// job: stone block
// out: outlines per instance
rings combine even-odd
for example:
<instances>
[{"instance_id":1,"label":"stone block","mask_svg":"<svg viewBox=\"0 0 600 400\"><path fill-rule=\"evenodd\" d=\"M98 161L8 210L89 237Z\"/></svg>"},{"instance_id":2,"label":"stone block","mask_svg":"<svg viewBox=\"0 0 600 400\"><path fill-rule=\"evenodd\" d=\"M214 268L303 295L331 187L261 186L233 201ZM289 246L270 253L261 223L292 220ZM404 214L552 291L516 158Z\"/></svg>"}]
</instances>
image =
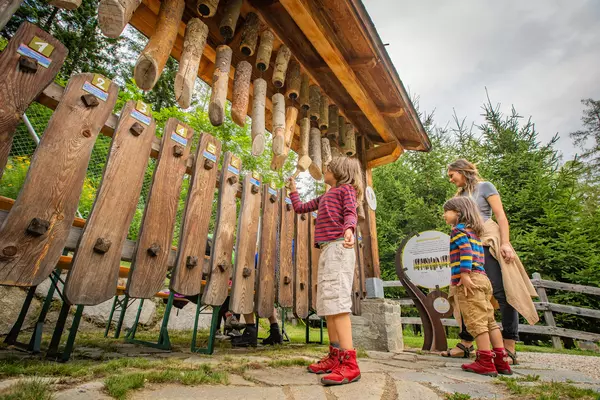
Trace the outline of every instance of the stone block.
<instances>
[{"instance_id":1,"label":"stone block","mask_svg":"<svg viewBox=\"0 0 600 400\"><path fill-rule=\"evenodd\" d=\"M83 312L83 316L98 324L106 324L109 318L114 299L112 299L95 306L86 306ZM145 299L139 321L139 324L144 325L148 325L153 322L156 314L156 305L154 301L150 299ZM135 321L135 317L139 307L139 299L130 300L130 304L126 311L123 324L123 329L132 327L132 326ZM117 324L120 314L120 310L116 310L113 316L113 323Z\"/></svg>"},{"instance_id":2,"label":"stone block","mask_svg":"<svg viewBox=\"0 0 600 400\"><path fill-rule=\"evenodd\" d=\"M364 299L361 304L362 312L361 316L352 316L353 336L355 342L355 346L369 350L395 352L399 352L403 351L403 342L400 305L395 301L387 299Z\"/></svg>"},{"instance_id":3,"label":"stone block","mask_svg":"<svg viewBox=\"0 0 600 400\"><path fill-rule=\"evenodd\" d=\"M17 319L27 295L28 290L17 287L10 287L0 286L0 335L7 335ZM41 306L41 302L34 297L32 300L29 310L23 325L23 329L31 328L37 320Z\"/></svg>"},{"instance_id":4,"label":"stone block","mask_svg":"<svg viewBox=\"0 0 600 400\"><path fill-rule=\"evenodd\" d=\"M189 303L181 309L173 308L169 318L169 330L193 330L194 328L196 305L192 303ZM212 308L209 307L199 315L198 325L198 329L209 329L210 327L212 316Z\"/></svg>"},{"instance_id":5,"label":"stone block","mask_svg":"<svg viewBox=\"0 0 600 400\"><path fill-rule=\"evenodd\" d=\"M379 278L367 278L365 282L366 290L367 294L367 298L384 298L384 294L383 281Z\"/></svg>"}]
</instances>

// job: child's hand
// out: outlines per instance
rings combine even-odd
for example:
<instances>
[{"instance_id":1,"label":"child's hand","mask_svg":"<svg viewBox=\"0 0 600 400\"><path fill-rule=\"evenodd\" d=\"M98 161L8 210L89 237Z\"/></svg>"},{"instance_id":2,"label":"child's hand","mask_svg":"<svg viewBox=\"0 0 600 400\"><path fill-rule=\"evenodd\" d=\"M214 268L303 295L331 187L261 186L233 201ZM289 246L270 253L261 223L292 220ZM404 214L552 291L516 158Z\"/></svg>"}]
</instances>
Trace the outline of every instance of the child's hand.
<instances>
[{"instance_id":1,"label":"child's hand","mask_svg":"<svg viewBox=\"0 0 600 400\"><path fill-rule=\"evenodd\" d=\"M347 248L353 248L355 244L355 240L353 231L351 230L353 229L347 229L344 234L344 247Z\"/></svg>"},{"instance_id":2,"label":"child's hand","mask_svg":"<svg viewBox=\"0 0 600 400\"><path fill-rule=\"evenodd\" d=\"M296 192L297 190L295 179L294 177L290 177L288 181L288 186L291 192Z\"/></svg>"},{"instance_id":3,"label":"child's hand","mask_svg":"<svg viewBox=\"0 0 600 400\"><path fill-rule=\"evenodd\" d=\"M474 295L474 291L472 290L476 287L472 281L469 273L461 273L461 278L459 284L458 282L458 286L463 286L464 288L465 297L468 297L470 293L470 295Z\"/></svg>"}]
</instances>

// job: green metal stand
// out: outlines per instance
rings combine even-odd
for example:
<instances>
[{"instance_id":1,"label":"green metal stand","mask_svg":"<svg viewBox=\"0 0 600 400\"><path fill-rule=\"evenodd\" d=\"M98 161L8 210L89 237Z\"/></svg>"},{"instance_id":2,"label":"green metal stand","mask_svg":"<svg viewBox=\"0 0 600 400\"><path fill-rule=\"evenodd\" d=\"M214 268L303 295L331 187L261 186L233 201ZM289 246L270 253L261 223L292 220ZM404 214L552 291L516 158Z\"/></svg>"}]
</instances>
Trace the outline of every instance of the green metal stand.
<instances>
[{"instance_id":1,"label":"green metal stand","mask_svg":"<svg viewBox=\"0 0 600 400\"><path fill-rule=\"evenodd\" d=\"M104 337L108 337L112 323L115 311L120 311L119 316L113 337L119 339L122 328L124 320L125 315L127 310L136 299L130 299L128 295L122 295L124 296L115 295L113 303L106 326L105 330Z\"/></svg>"},{"instance_id":2,"label":"green metal stand","mask_svg":"<svg viewBox=\"0 0 600 400\"><path fill-rule=\"evenodd\" d=\"M320 340L318 341L310 341L310 316L312 315L316 315L316 313L315 312L311 312L305 320L306 330L306 344L323 344L323 318L320 318Z\"/></svg>"},{"instance_id":3,"label":"green metal stand","mask_svg":"<svg viewBox=\"0 0 600 400\"><path fill-rule=\"evenodd\" d=\"M167 304L160 330L158 341L154 342L144 341L135 339L137 328L145 299L141 299L133 326L129 331L125 337L125 341L129 343L145 345L146 346L164 350L170 350L172 348L168 332L168 324L173 304L174 296L173 291L169 295Z\"/></svg>"},{"instance_id":4,"label":"green metal stand","mask_svg":"<svg viewBox=\"0 0 600 400\"><path fill-rule=\"evenodd\" d=\"M287 342L291 342L291 341L285 329L285 323L287 316L287 309L280 307L280 313L282 317L281 329L282 333L283 341Z\"/></svg>"},{"instance_id":5,"label":"green metal stand","mask_svg":"<svg viewBox=\"0 0 600 400\"><path fill-rule=\"evenodd\" d=\"M219 316L220 307L213 307L207 347L198 347L197 343L198 323L200 314L209 314L204 312L208 307L201 304L201 295L199 295L197 303L194 327L193 334L192 333L191 351L195 353L206 354L213 354L214 349L214 345Z\"/></svg>"}]
</instances>

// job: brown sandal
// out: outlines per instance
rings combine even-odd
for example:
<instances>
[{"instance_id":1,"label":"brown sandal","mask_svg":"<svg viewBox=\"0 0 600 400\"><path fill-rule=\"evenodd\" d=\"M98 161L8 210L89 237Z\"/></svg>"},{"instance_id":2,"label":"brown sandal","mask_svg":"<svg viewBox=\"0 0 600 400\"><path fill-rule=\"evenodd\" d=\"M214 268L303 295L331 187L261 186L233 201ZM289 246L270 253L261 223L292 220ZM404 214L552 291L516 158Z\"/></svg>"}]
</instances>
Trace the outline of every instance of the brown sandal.
<instances>
[{"instance_id":1,"label":"brown sandal","mask_svg":"<svg viewBox=\"0 0 600 400\"><path fill-rule=\"evenodd\" d=\"M451 351L453 350L451 349L446 351L446 352L441 353L442 356L448 358L464 358L466 359L470 358L471 352L475 351L474 350L474 346L472 345L468 348L464 345L462 343L458 343L456 347L457 348L463 351L463 355L462 356L456 355L452 355Z\"/></svg>"},{"instance_id":2,"label":"brown sandal","mask_svg":"<svg viewBox=\"0 0 600 400\"><path fill-rule=\"evenodd\" d=\"M514 353L512 352L507 349L505 349L509 358L512 360L512 365L519 365L517 358L516 350Z\"/></svg>"}]
</instances>

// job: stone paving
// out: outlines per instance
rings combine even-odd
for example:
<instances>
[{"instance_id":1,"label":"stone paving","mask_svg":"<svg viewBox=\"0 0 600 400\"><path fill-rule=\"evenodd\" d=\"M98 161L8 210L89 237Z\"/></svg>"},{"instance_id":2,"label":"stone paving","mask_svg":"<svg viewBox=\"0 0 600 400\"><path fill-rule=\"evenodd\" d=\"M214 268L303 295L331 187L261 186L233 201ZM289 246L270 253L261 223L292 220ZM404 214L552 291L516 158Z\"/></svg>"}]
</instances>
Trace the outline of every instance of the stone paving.
<instances>
[{"instance_id":1,"label":"stone paving","mask_svg":"<svg viewBox=\"0 0 600 400\"><path fill-rule=\"evenodd\" d=\"M134 392L127 397L134 400L153 399L183 400L198 398L207 398L213 400L257 400L261 399L278 400L334 400L338 399L383 400L428 400L445 399L447 394L460 393L470 395L472 399L512 399L503 385L496 379L463 372L460 368L463 359L445 359L435 355L426 355L408 352L398 353L368 352L369 357L359 359L363 378L359 382L339 387L324 387L319 384L317 376L307 373L304 367L289 367L269 368L266 364L273 359L258 352L251 354L229 352L209 358L182 353L178 354L184 362L194 365L209 364L214 367L226 357L229 362L237 358L261 365L258 369L249 369L241 375L230 374L228 385L187 386L170 384L148 384L142 389ZM554 365L545 365L525 362L514 368L516 378L534 374L540 377L540 382L549 381L568 382L581 387L590 388L600 392L600 380L581 373L559 368ZM55 400L103 400L112 398L105 393L101 380L82 384L56 393ZM8 381L0 382L0 389L9 385Z\"/></svg>"}]
</instances>

